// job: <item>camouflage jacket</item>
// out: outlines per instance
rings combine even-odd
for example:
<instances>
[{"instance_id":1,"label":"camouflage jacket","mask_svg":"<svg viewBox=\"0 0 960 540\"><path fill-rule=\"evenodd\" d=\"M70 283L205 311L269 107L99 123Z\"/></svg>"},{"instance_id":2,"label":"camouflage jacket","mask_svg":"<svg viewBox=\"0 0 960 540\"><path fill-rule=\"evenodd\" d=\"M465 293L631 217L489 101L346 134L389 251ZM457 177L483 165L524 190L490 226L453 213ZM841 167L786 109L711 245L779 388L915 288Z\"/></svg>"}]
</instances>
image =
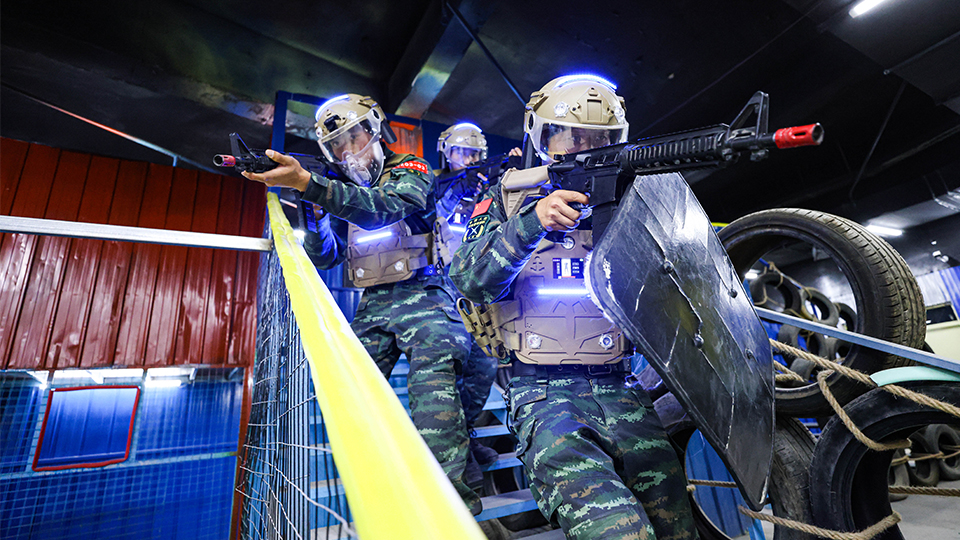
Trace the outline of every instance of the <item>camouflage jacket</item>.
<instances>
[{"instance_id":1,"label":"camouflage jacket","mask_svg":"<svg viewBox=\"0 0 960 540\"><path fill-rule=\"evenodd\" d=\"M501 199L501 189L494 188L488 191L476 206L467 226L463 243L454 255L449 276L463 295L474 302L491 303L503 297L546 233L535 212L536 201L529 203L507 220Z\"/></svg>"},{"instance_id":2,"label":"camouflage jacket","mask_svg":"<svg viewBox=\"0 0 960 540\"><path fill-rule=\"evenodd\" d=\"M353 183L325 177L315 173L301 199L321 206L328 214L318 224L319 233L307 232L304 242L305 249L312 262L320 269L329 269L345 260L348 222L367 230L378 229L404 219L410 227L413 234L431 233L437 215L433 173L426 161L410 154L397 154L385 148L384 171L376 183L369 187L362 187Z\"/></svg>"}]
</instances>

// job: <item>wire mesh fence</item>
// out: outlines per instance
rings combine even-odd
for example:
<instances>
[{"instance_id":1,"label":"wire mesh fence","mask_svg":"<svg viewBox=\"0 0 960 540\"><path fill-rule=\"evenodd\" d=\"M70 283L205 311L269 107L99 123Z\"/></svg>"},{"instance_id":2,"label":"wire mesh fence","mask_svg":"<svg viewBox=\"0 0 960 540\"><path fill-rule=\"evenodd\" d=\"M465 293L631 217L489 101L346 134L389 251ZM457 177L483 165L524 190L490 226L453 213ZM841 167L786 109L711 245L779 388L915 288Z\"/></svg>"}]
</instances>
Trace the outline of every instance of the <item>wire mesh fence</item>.
<instances>
[{"instance_id":1,"label":"wire mesh fence","mask_svg":"<svg viewBox=\"0 0 960 540\"><path fill-rule=\"evenodd\" d=\"M165 539L172 538L221 539L229 537L244 370L240 368L184 367L179 374L164 379L177 385L152 386L152 377L141 370L70 370L53 372L0 371L0 539ZM132 389L140 391L137 405L124 409L117 395ZM117 449L121 457L103 463Z\"/></svg>"},{"instance_id":2,"label":"wire mesh fence","mask_svg":"<svg viewBox=\"0 0 960 540\"><path fill-rule=\"evenodd\" d=\"M253 539L335 539L356 537L350 525L351 516L335 465L311 378L310 369L300 342L300 331L290 307L290 301L276 253L261 254L258 290L258 313L257 344L250 418L240 466L241 476L237 488L244 497L240 529L241 538Z\"/></svg>"}]
</instances>

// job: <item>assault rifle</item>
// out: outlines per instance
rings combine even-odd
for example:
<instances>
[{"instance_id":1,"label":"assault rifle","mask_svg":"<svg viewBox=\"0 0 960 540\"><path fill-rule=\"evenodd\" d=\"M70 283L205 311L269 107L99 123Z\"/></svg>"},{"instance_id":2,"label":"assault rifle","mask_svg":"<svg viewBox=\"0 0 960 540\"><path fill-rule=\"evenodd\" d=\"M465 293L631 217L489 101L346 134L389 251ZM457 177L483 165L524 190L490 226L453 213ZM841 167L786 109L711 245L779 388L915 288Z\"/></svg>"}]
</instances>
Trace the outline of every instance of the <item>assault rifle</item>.
<instances>
[{"instance_id":1,"label":"assault rifle","mask_svg":"<svg viewBox=\"0 0 960 540\"><path fill-rule=\"evenodd\" d=\"M279 164L268 157L263 150L250 150L236 132L229 135L231 147L231 155L215 155L213 159L215 165L219 167L233 167L239 172L245 172L262 173L276 168ZM340 178L339 168L329 163L322 157L312 155L291 153L286 155L293 157L308 171L334 178ZM301 195L297 195L299 221L301 229L318 232L319 220L326 214L319 206L299 200Z\"/></svg>"},{"instance_id":2,"label":"assault rifle","mask_svg":"<svg viewBox=\"0 0 960 540\"><path fill-rule=\"evenodd\" d=\"M511 168L520 168L520 157L503 154L489 158L481 163L446 173L437 177L436 184L436 192L438 200L444 197L448 190L455 188L464 191L457 198L461 198L468 193L473 194L475 185L480 184L486 189L491 182L495 182L505 171ZM487 180L482 180L477 176L482 174Z\"/></svg>"},{"instance_id":3,"label":"assault rifle","mask_svg":"<svg viewBox=\"0 0 960 540\"><path fill-rule=\"evenodd\" d=\"M264 150L250 150L237 133L231 133L229 137L231 146L231 155L218 154L213 157L214 164L218 167L233 167L239 172L262 173L276 168L278 163L267 157ZM292 153L287 155L296 158L306 170L324 175L330 170L330 165L322 157L313 155Z\"/></svg>"},{"instance_id":4,"label":"assault rifle","mask_svg":"<svg viewBox=\"0 0 960 540\"><path fill-rule=\"evenodd\" d=\"M783 149L821 144L823 137L823 130L819 123L780 129L773 133L768 133L768 95L758 90L730 125L723 124L642 139L637 141L608 146L578 153L555 156L556 161L548 166L547 171L553 189L578 191L589 196L594 242L598 242L612 218L623 195L637 176L709 168L722 168L737 162L741 154L749 154L751 162L765 159L772 148ZM755 116L756 124L747 125L749 120Z\"/></svg>"}]
</instances>

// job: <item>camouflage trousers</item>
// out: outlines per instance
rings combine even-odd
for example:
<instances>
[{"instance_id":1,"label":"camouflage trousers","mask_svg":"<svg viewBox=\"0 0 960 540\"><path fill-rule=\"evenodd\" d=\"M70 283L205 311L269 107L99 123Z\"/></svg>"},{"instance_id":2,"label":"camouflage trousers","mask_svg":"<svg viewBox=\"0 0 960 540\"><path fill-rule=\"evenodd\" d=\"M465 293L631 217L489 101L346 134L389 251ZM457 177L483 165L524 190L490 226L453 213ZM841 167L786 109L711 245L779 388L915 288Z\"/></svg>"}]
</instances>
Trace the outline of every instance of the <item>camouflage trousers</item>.
<instances>
[{"instance_id":1,"label":"camouflage trousers","mask_svg":"<svg viewBox=\"0 0 960 540\"><path fill-rule=\"evenodd\" d=\"M519 440L517 453L526 468L533 494L543 515L562 528L568 539L698 539L687 495L685 476L677 455L669 441L649 397L642 389L625 387L623 374L591 378L572 375L539 380L535 377L514 378L509 387L510 423Z\"/></svg>"},{"instance_id":2,"label":"camouflage trousers","mask_svg":"<svg viewBox=\"0 0 960 540\"><path fill-rule=\"evenodd\" d=\"M463 367L462 377L458 377L457 386L460 393L465 415L466 426L468 431L473 429L476 420L482 411L489 396L493 381L495 380L498 366L497 360L486 356L471 336L472 345L469 356Z\"/></svg>"},{"instance_id":3,"label":"camouflage trousers","mask_svg":"<svg viewBox=\"0 0 960 540\"><path fill-rule=\"evenodd\" d=\"M401 353L405 354L411 367L407 376L410 410L414 424L467 506L476 514L481 508L479 496L465 484L463 476L467 460L468 439L463 410L456 384L457 374L466 363L473 341L461 322L454 306L453 286L446 277L434 276L422 281L410 280L385 286L372 287L365 290L351 327L384 375L389 376Z\"/></svg>"}]
</instances>

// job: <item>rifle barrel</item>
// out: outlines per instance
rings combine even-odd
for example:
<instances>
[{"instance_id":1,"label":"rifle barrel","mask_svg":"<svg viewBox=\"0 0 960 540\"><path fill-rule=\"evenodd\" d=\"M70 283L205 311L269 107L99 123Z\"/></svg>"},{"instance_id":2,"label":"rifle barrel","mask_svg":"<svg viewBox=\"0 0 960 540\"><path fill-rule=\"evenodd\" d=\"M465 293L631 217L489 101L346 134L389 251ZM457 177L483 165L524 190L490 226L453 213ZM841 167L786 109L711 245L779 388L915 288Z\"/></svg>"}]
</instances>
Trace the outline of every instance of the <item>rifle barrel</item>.
<instances>
[{"instance_id":1,"label":"rifle barrel","mask_svg":"<svg viewBox=\"0 0 960 540\"><path fill-rule=\"evenodd\" d=\"M235 166L236 162L236 158L231 155L214 155L213 160L215 166L220 167L231 167Z\"/></svg>"}]
</instances>

